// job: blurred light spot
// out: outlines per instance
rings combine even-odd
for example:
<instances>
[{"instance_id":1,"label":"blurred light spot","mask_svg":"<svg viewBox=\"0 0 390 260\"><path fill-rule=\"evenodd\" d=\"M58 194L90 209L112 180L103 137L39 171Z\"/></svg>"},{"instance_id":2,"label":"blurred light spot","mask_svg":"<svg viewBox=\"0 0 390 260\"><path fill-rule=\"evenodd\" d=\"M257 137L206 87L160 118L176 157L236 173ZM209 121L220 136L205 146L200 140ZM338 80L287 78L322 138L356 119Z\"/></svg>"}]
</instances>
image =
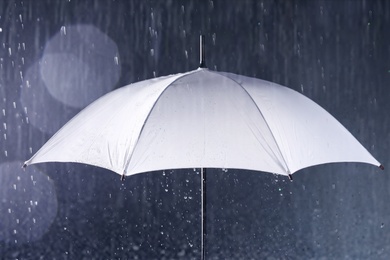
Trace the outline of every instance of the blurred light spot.
<instances>
[{"instance_id":1,"label":"blurred light spot","mask_svg":"<svg viewBox=\"0 0 390 260\"><path fill-rule=\"evenodd\" d=\"M25 74L24 81L21 92L21 101L22 107L25 107L24 111L27 117L25 121L30 123L42 132L50 134L53 134L78 112L80 110L69 107L59 102L50 95L43 82L40 76L39 64L35 63L29 68Z\"/></svg>"},{"instance_id":2,"label":"blurred light spot","mask_svg":"<svg viewBox=\"0 0 390 260\"><path fill-rule=\"evenodd\" d=\"M50 94L56 99L65 104L73 107L82 108L114 88L120 77L120 70L117 45L105 34L95 27L90 25L77 25L75 26L63 26L57 34L47 42L40 65L40 70L41 76Z\"/></svg>"},{"instance_id":3,"label":"blurred light spot","mask_svg":"<svg viewBox=\"0 0 390 260\"><path fill-rule=\"evenodd\" d=\"M17 162L0 163L0 196L1 200L0 207L0 212L8 212L8 214L0 214L0 241L7 243L25 243L38 240L47 232L57 213L57 199L55 189L53 183L46 175L39 171L33 166L28 167L24 172L21 168L22 162ZM34 186L31 179L32 175L34 180L35 184Z\"/></svg>"}]
</instances>

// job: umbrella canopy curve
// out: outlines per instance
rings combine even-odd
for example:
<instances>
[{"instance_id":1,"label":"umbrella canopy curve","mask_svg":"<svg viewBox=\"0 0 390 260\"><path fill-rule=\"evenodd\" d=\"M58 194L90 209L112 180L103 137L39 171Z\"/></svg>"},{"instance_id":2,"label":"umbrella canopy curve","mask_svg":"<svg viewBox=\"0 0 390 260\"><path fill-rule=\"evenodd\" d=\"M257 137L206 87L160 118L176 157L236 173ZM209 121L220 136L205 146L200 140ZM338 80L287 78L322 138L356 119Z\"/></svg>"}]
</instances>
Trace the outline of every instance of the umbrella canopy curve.
<instances>
[{"instance_id":1,"label":"umbrella canopy curve","mask_svg":"<svg viewBox=\"0 0 390 260\"><path fill-rule=\"evenodd\" d=\"M46 162L72 162L89 164L108 169L124 176L140 173L167 169L190 168L220 168L243 169L275 173L288 176L301 169L320 164L339 162L362 162L382 167L380 163L331 115L318 105L303 95L289 88L263 80L229 73L212 71L206 68L200 68L189 72L146 80L125 86L105 95L88 106L60 129L25 165Z\"/></svg>"}]
</instances>

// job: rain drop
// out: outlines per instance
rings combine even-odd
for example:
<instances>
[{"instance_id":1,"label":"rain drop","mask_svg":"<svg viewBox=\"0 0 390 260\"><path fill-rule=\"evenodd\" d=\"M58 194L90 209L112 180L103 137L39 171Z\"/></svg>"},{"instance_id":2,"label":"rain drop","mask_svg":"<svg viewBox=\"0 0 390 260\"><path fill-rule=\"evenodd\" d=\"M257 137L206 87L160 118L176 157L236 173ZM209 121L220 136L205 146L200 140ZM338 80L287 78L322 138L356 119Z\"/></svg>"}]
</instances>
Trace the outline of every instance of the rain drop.
<instances>
[{"instance_id":1,"label":"rain drop","mask_svg":"<svg viewBox=\"0 0 390 260\"><path fill-rule=\"evenodd\" d=\"M264 44L260 44L260 49L263 51L265 51L265 45Z\"/></svg>"},{"instance_id":2,"label":"rain drop","mask_svg":"<svg viewBox=\"0 0 390 260\"><path fill-rule=\"evenodd\" d=\"M61 35L66 35L66 27L64 26L62 26L60 30L61 31Z\"/></svg>"}]
</instances>

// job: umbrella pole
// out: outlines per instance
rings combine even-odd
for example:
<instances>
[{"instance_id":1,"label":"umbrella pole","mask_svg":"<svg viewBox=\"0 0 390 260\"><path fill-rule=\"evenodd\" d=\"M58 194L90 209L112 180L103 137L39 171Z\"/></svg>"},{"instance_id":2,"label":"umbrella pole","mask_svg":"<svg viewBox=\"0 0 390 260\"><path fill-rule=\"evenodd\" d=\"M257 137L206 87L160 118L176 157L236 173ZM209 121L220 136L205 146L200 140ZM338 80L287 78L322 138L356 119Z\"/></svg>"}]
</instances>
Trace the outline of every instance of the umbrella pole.
<instances>
[{"instance_id":1,"label":"umbrella pole","mask_svg":"<svg viewBox=\"0 0 390 260\"><path fill-rule=\"evenodd\" d=\"M206 236L207 232L206 219L206 169L202 168L201 169L201 260L205 260L206 251L205 248Z\"/></svg>"}]
</instances>

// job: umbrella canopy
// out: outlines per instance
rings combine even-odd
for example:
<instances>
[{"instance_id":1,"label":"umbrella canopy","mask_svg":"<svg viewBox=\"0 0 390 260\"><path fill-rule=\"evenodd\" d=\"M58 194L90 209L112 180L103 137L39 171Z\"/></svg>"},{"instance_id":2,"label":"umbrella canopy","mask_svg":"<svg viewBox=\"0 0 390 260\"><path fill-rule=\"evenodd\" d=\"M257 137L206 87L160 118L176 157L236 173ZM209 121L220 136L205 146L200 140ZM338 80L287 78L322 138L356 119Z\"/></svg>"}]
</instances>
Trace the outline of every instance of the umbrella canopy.
<instances>
[{"instance_id":1,"label":"umbrella canopy","mask_svg":"<svg viewBox=\"0 0 390 260\"><path fill-rule=\"evenodd\" d=\"M263 80L229 73L212 71L205 68L201 68L189 72L147 80L120 88L102 97L84 109L55 134L25 165L44 162L73 162L89 164L109 169L121 175L130 175L138 173L167 169L188 168L231 168L270 172L289 176L300 169L319 164L338 162L361 162L380 166L380 164L339 122L317 104L294 90Z\"/></svg>"}]
</instances>

